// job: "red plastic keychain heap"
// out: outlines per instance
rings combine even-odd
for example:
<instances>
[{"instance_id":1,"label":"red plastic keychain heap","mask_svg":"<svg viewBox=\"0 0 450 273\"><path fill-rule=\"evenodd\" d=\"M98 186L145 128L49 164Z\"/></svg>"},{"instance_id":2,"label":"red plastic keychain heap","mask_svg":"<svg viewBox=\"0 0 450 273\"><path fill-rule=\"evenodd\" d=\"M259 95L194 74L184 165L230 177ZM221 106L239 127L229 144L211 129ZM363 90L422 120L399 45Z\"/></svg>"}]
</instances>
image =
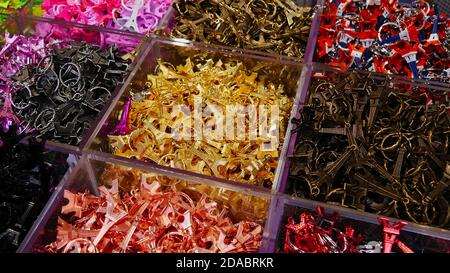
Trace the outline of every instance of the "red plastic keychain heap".
<instances>
[{"instance_id":1,"label":"red plastic keychain heap","mask_svg":"<svg viewBox=\"0 0 450 273\"><path fill-rule=\"evenodd\" d=\"M401 4L396 0L332 0L327 3L322 14L316 53L316 60L338 67L342 70L352 68L397 75L406 76L413 79L420 79L450 82L450 22L446 14L440 13L436 7L424 1L415 1L409 4Z\"/></svg>"},{"instance_id":2,"label":"red plastic keychain heap","mask_svg":"<svg viewBox=\"0 0 450 273\"><path fill-rule=\"evenodd\" d=\"M299 217L299 223L295 223L295 220L291 217L288 218L288 223L286 226L286 237L284 247L284 252L297 253L359 253L358 246L363 239L362 235L355 235L353 227L347 226L344 232L335 227L335 225L339 217L339 216L336 212L332 214L326 214L322 207L318 207L317 210L318 217L314 218L312 214L308 212L303 212Z\"/></svg>"},{"instance_id":3,"label":"red plastic keychain heap","mask_svg":"<svg viewBox=\"0 0 450 273\"><path fill-rule=\"evenodd\" d=\"M340 229L337 225L339 218L338 213L327 214L322 207L317 207L317 218L313 214L307 211L300 214L298 223L295 223L294 218L289 217L286 226L286 233L283 251L290 253L378 253L382 251L384 253L391 253L395 244L403 253L415 253L411 249L398 239L401 229L408 223L401 221L391 225L389 219L382 217L378 218L383 234L383 242L379 241L372 241L367 244L363 244L366 235L372 237L373 235L366 232L364 236L360 234L356 235L355 229L349 225L345 226L344 230ZM377 251L375 246L379 246Z\"/></svg>"},{"instance_id":4,"label":"red plastic keychain heap","mask_svg":"<svg viewBox=\"0 0 450 273\"><path fill-rule=\"evenodd\" d=\"M38 252L89 253L148 253L152 252L163 253L183 252L200 253L221 252L219 253L258 252L262 240L263 228L259 223L248 221L235 221L227 216L227 210L204 194L194 200L188 194L173 187L164 188L156 178L150 178L148 182L146 176L142 174L140 188L124 192L119 190L118 179L111 181L112 187L99 186L99 197L87 193L73 193L65 189L63 197L69 201L61 210L61 215L58 219L58 224L55 241L44 247L38 247L34 250Z\"/></svg>"}]
</instances>

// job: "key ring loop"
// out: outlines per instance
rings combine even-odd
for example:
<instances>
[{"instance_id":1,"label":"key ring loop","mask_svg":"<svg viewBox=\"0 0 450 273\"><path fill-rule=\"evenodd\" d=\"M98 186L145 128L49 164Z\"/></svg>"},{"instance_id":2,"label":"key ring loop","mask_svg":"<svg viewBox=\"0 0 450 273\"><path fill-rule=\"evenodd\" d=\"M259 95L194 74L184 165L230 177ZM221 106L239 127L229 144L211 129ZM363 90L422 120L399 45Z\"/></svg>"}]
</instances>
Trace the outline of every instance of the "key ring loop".
<instances>
[{"instance_id":1,"label":"key ring loop","mask_svg":"<svg viewBox=\"0 0 450 273\"><path fill-rule=\"evenodd\" d=\"M68 62L61 66L60 70L59 71L59 79L61 83L64 87L70 88L76 86L79 82L80 81L82 76L81 73L81 68L76 64L72 62ZM70 71L70 74L73 74L73 69L71 68L75 68L76 72L76 78L70 78L66 80L63 80L63 73L65 77Z\"/></svg>"},{"instance_id":2,"label":"key ring loop","mask_svg":"<svg viewBox=\"0 0 450 273\"><path fill-rule=\"evenodd\" d=\"M11 93L9 93L9 98L11 105L15 108L19 110L22 110L28 107L31 103L32 102L28 99L31 98L32 96L32 94L30 89L28 85L25 85L23 86L27 91L28 98L27 102L21 102L18 104L17 105L14 101ZM17 97L17 92L16 90L14 97ZM23 91L23 88L22 89Z\"/></svg>"},{"instance_id":3,"label":"key ring loop","mask_svg":"<svg viewBox=\"0 0 450 273\"><path fill-rule=\"evenodd\" d=\"M384 152L388 151L392 151L396 149L400 144L403 137L402 133L398 132L393 132L395 133L391 133L384 137L380 145L379 149ZM397 142L396 142L390 146L386 147L385 146L386 141L391 138L397 136Z\"/></svg>"},{"instance_id":4,"label":"key ring loop","mask_svg":"<svg viewBox=\"0 0 450 273\"><path fill-rule=\"evenodd\" d=\"M397 24L392 22L387 22L380 26L380 28L378 30L378 40L380 43L384 40L381 37L382 33L382 29L387 26L392 26L397 27L399 32L401 31L401 27Z\"/></svg>"},{"instance_id":5,"label":"key ring loop","mask_svg":"<svg viewBox=\"0 0 450 273\"><path fill-rule=\"evenodd\" d=\"M45 57L41 58L41 59L36 66L37 68L37 73L39 74L43 74L45 73L52 67L53 63L53 55L46 55ZM48 59L48 61L46 64L43 62L47 61ZM44 64L44 68L42 68L42 64Z\"/></svg>"},{"instance_id":6,"label":"key ring loop","mask_svg":"<svg viewBox=\"0 0 450 273\"><path fill-rule=\"evenodd\" d=\"M52 124L54 120L56 115L56 111L52 108L48 108L44 110L43 110L36 118L33 125L37 130L41 131L47 128ZM44 115L48 115L49 113L51 116L51 117L48 122L43 124L42 121L40 119L44 117ZM37 122L41 122L40 124L37 124Z\"/></svg>"},{"instance_id":7,"label":"key ring loop","mask_svg":"<svg viewBox=\"0 0 450 273\"><path fill-rule=\"evenodd\" d=\"M132 2L134 2L132 6L130 7L129 7L125 4L125 0L121 0L121 4L124 9L129 11L133 11L133 9L136 5L136 1L138 1L138 3L141 3L142 2L143 4L143 0L136 0Z\"/></svg>"},{"instance_id":8,"label":"key ring loop","mask_svg":"<svg viewBox=\"0 0 450 273\"><path fill-rule=\"evenodd\" d=\"M61 251L64 253L98 253L98 249L97 248L92 241L89 240L84 238L79 238L72 240L66 244L65 248Z\"/></svg>"},{"instance_id":9,"label":"key ring loop","mask_svg":"<svg viewBox=\"0 0 450 273\"><path fill-rule=\"evenodd\" d=\"M46 91L50 90L47 88L43 88L45 87L40 85L42 85L41 80L46 79L48 84L51 84L51 79L54 79L56 82L56 86L54 89L54 91L58 91L60 86L60 81L55 71L51 69L49 69L45 74L39 75L35 81L35 86L36 90L42 90Z\"/></svg>"},{"instance_id":10,"label":"key ring loop","mask_svg":"<svg viewBox=\"0 0 450 273\"><path fill-rule=\"evenodd\" d=\"M144 5L144 1L142 0L136 0L132 8L128 7L124 2L124 0L121 0L122 6L125 10L130 11L131 11L131 13L130 17L126 18L117 18L116 13L118 9L113 9L112 12L112 17L115 24L116 24L122 29L124 28L132 30L136 32L141 32L137 22L140 10L141 10ZM122 21L125 23L120 23Z\"/></svg>"}]
</instances>

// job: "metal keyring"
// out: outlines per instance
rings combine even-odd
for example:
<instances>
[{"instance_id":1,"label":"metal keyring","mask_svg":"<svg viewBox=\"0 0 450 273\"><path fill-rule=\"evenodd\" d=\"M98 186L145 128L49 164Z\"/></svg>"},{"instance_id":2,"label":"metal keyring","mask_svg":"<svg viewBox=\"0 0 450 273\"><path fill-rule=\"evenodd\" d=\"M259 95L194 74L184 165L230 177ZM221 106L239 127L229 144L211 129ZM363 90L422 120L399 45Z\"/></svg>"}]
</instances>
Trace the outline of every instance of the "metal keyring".
<instances>
[{"instance_id":1,"label":"metal keyring","mask_svg":"<svg viewBox=\"0 0 450 273\"><path fill-rule=\"evenodd\" d=\"M41 131L47 128L51 125L54 120L56 115L56 111L52 108L48 108L44 110L36 117L36 118L33 125L34 127L35 128ZM48 113L49 112L52 114L51 118L47 124L44 125L46 126L42 126L42 123L39 124L39 127L37 123L41 118L44 114Z\"/></svg>"},{"instance_id":2,"label":"metal keyring","mask_svg":"<svg viewBox=\"0 0 450 273\"><path fill-rule=\"evenodd\" d=\"M95 107L96 104L97 105L103 104L111 97L111 93L107 88L100 86L96 86L88 90L86 100L85 102L91 107ZM101 94L98 96L99 98L95 100L94 101L93 97L99 94L95 94L94 90L98 90L96 89L106 91L105 93ZM106 95L108 97L105 99L101 98ZM100 101L100 103L96 103L99 101Z\"/></svg>"},{"instance_id":3,"label":"metal keyring","mask_svg":"<svg viewBox=\"0 0 450 273\"><path fill-rule=\"evenodd\" d=\"M402 137L403 139L403 134L399 132L395 132L387 135L383 138L381 143L379 147L380 151L392 151L398 147L401 143ZM397 142L392 145L388 147L385 147L384 145L387 140L392 137L395 137L393 136L397 136Z\"/></svg>"},{"instance_id":4,"label":"metal keyring","mask_svg":"<svg viewBox=\"0 0 450 273\"><path fill-rule=\"evenodd\" d=\"M25 106L21 106L17 104L15 104L13 100L12 95L13 94L9 93L10 101L11 105L15 108L19 110L22 110L28 107L31 103L32 102L28 99L29 100L25 103ZM27 89L28 93L28 97L31 98L32 94L30 89L28 85L27 85L22 86L25 87ZM15 96L17 93L18 92L15 92Z\"/></svg>"},{"instance_id":5,"label":"metal keyring","mask_svg":"<svg viewBox=\"0 0 450 273\"><path fill-rule=\"evenodd\" d=\"M43 57L36 66L37 70L37 73L40 74L46 73L52 66L53 64L53 55L48 55L44 57ZM49 59L49 61L46 66L42 70L41 66L44 61L46 60Z\"/></svg>"},{"instance_id":6,"label":"metal keyring","mask_svg":"<svg viewBox=\"0 0 450 273\"><path fill-rule=\"evenodd\" d=\"M86 95L85 88L85 82L84 80L80 80L76 85L77 88L75 89L72 88L76 86L74 85L68 88L69 90L63 94L61 89L58 93L61 97L66 98L67 98L67 101L70 101L74 99L75 98L81 98L75 101L80 101ZM69 95L74 94L71 96Z\"/></svg>"},{"instance_id":7,"label":"metal keyring","mask_svg":"<svg viewBox=\"0 0 450 273\"><path fill-rule=\"evenodd\" d=\"M59 74L59 80L60 80L62 85L66 87L72 87L78 84L78 83L81 79L81 71L80 67L76 64L72 62L69 62L60 67ZM68 67L69 66L75 67L75 68L78 73L75 83L67 85L66 83L69 81L73 80L71 79L67 80L63 80L63 70L65 75L67 73L70 71L64 68ZM70 70L71 73L74 70Z\"/></svg>"},{"instance_id":8,"label":"metal keyring","mask_svg":"<svg viewBox=\"0 0 450 273\"><path fill-rule=\"evenodd\" d=\"M391 22L388 22L380 26L380 28L378 30L378 41L380 42L384 41L381 38L381 30L384 28L382 27L389 26L394 26L398 28L399 30L400 31L401 31L401 27L400 26L396 24Z\"/></svg>"},{"instance_id":9,"label":"metal keyring","mask_svg":"<svg viewBox=\"0 0 450 273\"><path fill-rule=\"evenodd\" d=\"M96 86L92 88L88 91L90 92L94 92L92 91L94 90L100 89L106 91L107 94L108 92L108 96L111 96L111 92L106 88L101 86Z\"/></svg>"},{"instance_id":10,"label":"metal keyring","mask_svg":"<svg viewBox=\"0 0 450 273\"><path fill-rule=\"evenodd\" d=\"M62 251L64 253L98 253L98 249L97 248L92 241L89 240L84 238L77 238L68 242ZM85 244L86 252L81 252L82 248L82 244Z\"/></svg>"},{"instance_id":11,"label":"metal keyring","mask_svg":"<svg viewBox=\"0 0 450 273\"><path fill-rule=\"evenodd\" d=\"M400 127L400 129L405 131L408 132L416 132L424 128L427 124L429 122L426 113L428 112L425 109L423 115L419 115L419 118L415 118L418 116L419 112L418 110L414 108L409 108L408 106L407 110L404 110L402 114L401 112L401 117L403 117L408 114L410 114L410 111L414 111L413 114L415 113L415 114L411 120L406 120L410 122L409 123L407 127L404 127L402 123L401 122L399 123ZM422 122L415 128L411 128L411 124L412 125L414 121L419 121L421 120L420 118L424 118L423 119Z\"/></svg>"},{"instance_id":12,"label":"metal keyring","mask_svg":"<svg viewBox=\"0 0 450 273\"><path fill-rule=\"evenodd\" d=\"M39 76L36 81L35 86L37 90L45 90L42 88L40 88L38 84L43 77L47 77L48 80L53 79L47 74L50 72L54 74L54 78L57 84L53 91L55 91L59 90L60 85L60 81L58 77L58 76L54 70L47 70L46 73ZM49 81L48 81L49 83L51 82ZM45 91L47 91L46 89Z\"/></svg>"}]
</instances>

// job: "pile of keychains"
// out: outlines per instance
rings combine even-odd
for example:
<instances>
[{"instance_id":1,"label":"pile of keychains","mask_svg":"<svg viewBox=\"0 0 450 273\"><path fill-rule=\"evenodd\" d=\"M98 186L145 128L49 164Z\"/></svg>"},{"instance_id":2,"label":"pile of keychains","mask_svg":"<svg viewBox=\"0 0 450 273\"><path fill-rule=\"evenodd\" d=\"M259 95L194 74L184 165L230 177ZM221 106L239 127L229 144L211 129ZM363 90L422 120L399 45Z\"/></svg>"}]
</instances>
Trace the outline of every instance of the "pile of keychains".
<instances>
[{"instance_id":1,"label":"pile of keychains","mask_svg":"<svg viewBox=\"0 0 450 273\"><path fill-rule=\"evenodd\" d=\"M292 99L287 95L289 88L277 83L271 76L264 75L265 71L256 67L247 68L242 63L237 62L198 58L193 60L189 59L177 66L158 60L158 67L153 74L148 75L145 87L139 82L131 92L137 94L127 100L123 107L121 120L108 137L111 150L117 155L187 170L198 173L270 188L273 182L275 171L278 165L278 151L281 145L270 142L269 132L264 134L264 139L252 139L250 131L244 130L241 137L226 139L217 135L224 135L223 128L203 135L204 141L199 141L192 134L179 131L179 137L166 133L173 128L177 128L179 121L169 117L176 113L174 109L180 106L189 109L196 107L199 96L196 94L201 94L202 105L240 105L247 107L261 108L269 105L276 108L277 121L280 128L279 141L283 143L285 127L288 122ZM251 123L250 117L244 117L246 125ZM267 113L273 114L272 109L266 109ZM190 122L190 116L184 122ZM204 129L209 125L203 124ZM258 133L263 134L263 129Z\"/></svg>"},{"instance_id":2,"label":"pile of keychains","mask_svg":"<svg viewBox=\"0 0 450 273\"><path fill-rule=\"evenodd\" d=\"M0 47L0 208L0 252L12 252L16 251L68 168L67 155L49 151L45 147L45 140L51 140L72 145L80 144L81 137L101 110L117 87L123 82L128 70L131 60L123 58L124 53L113 46L105 47L94 45L101 42L100 35L90 32L75 31L68 33L47 23L39 23L35 34L29 36L5 34L3 43ZM61 41L61 36L75 38L93 43Z\"/></svg>"},{"instance_id":3,"label":"pile of keychains","mask_svg":"<svg viewBox=\"0 0 450 273\"><path fill-rule=\"evenodd\" d=\"M44 11L43 17L61 19L67 21L90 25L94 25L121 30L143 33L151 32L155 31L165 13L172 4L172 0L133 0L111 1L96 1L92 0L82 1L64 1L44 0L41 7Z\"/></svg>"},{"instance_id":4,"label":"pile of keychains","mask_svg":"<svg viewBox=\"0 0 450 273\"><path fill-rule=\"evenodd\" d=\"M352 226L347 226L343 232L334 226L338 218L337 212L335 213L328 218L325 217L323 208L317 208L318 217L316 219L311 212L304 212L299 215L299 221L297 224L294 218L289 217L286 226L286 233L283 252L304 253L359 253L358 245L363 239L361 235L356 235ZM325 227L324 223L328 224Z\"/></svg>"},{"instance_id":5,"label":"pile of keychains","mask_svg":"<svg viewBox=\"0 0 450 273\"><path fill-rule=\"evenodd\" d=\"M393 223L386 218L382 217L378 217L378 225L374 224L367 224L361 225L349 219L343 218L336 212L330 213L326 212L322 207L317 207L315 212L311 210L287 208L289 211L288 215L292 215L283 220L285 224L280 232L280 236L284 236L284 241L280 241L279 247L281 251L291 253L384 253L401 252L406 253L439 252L444 253L450 251L450 243L443 240L430 241L421 236L412 237L410 233L402 230L408 223L401 221Z\"/></svg>"},{"instance_id":6,"label":"pile of keychains","mask_svg":"<svg viewBox=\"0 0 450 273\"><path fill-rule=\"evenodd\" d=\"M0 130L0 137L2 140L0 147L0 252L14 252L24 238L33 223L45 205L54 189L61 179L68 167L66 160L67 156L59 153L45 151L43 143L38 142L33 138L20 133L20 129L13 125L8 131Z\"/></svg>"},{"instance_id":7,"label":"pile of keychains","mask_svg":"<svg viewBox=\"0 0 450 273\"><path fill-rule=\"evenodd\" d=\"M389 1L336 0L328 1L321 16L321 24L316 49L316 60L339 67L344 71L349 68L355 68L378 72L405 76L410 78L442 81L449 82L450 70L449 54L450 50L450 21L446 14L440 12L436 5L423 1L416 1L404 4L397 0Z\"/></svg>"},{"instance_id":8,"label":"pile of keychains","mask_svg":"<svg viewBox=\"0 0 450 273\"><path fill-rule=\"evenodd\" d=\"M131 61L123 59L115 47L104 48L84 43L69 42L49 44L44 39L38 39L35 45L30 46L26 43L16 47L12 43L8 44L8 49L15 51L22 50L21 56L14 52L3 57L4 62L2 69L12 71L2 91L4 113L9 113L9 123L20 121L20 126L26 130L35 130L39 132L36 136L72 145L80 143L82 135L101 110L118 85L123 82ZM20 65L12 66L6 62L6 57L11 55L17 57ZM36 41L32 38L27 38L15 37L22 41Z\"/></svg>"},{"instance_id":9,"label":"pile of keychains","mask_svg":"<svg viewBox=\"0 0 450 273\"><path fill-rule=\"evenodd\" d=\"M314 77L309 92L309 97L301 111L301 119L293 119L297 136L295 150L290 158L292 165L290 169L287 191L293 195L326 202L382 215L390 216L421 224L449 228L450 168L449 150L450 126L449 98L446 94L429 93L419 87L399 88L387 81L378 80L364 74L358 74L353 72L332 78Z\"/></svg>"},{"instance_id":10,"label":"pile of keychains","mask_svg":"<svg viewBox=\"0 0 450 273\"><path fill-rule=\"evenodd\" d=\"M0 252L83 253L165 253L170 252L199 253L218 252L222 253L271 251L293 253L392 253L450 252L450 92L450 18L438 8L448 1L421 0L119 0L0 0Z\"/></svg>"},{"instance_id":11,"label":"pile of keychains","mask_svg":"<svg viewBox=\"0 0 450 273\"><path fill-rule=\"evenodd\" d=\"M10 35L9 33L5 33L5 41L0 50L0 129L7 132L13 124L19 125L21 122L17 117L14 111L11 101L11 82L10 78L20 71L24 67L28 65L36 65L50 50L50 45L45 46L44 38L38 37L27 37L20 35ZM0 137L0 142L2 141Z\"/></svg>"},{"instance_id":12,"label":"pile of keychains","mask_svg":"<svg viewBox=\"0 0 450 273\"><path fill-rule=\"evenodd\" d=\"M168 24L172 36L202 42L261 51L302 58L304 56L312 21L313 9L309 6L298 6L295 1L287 0L279 1L271 0L231 1L197 0L191 1L181 0L173 5L176 12L175 25L173 29L170 20Z\"/></svg>"},{"instance_id":13,"label":"pile of keychains","mask_svg":"<svg viewBox=\"0 0 450 273\"><path fill-rule=\"evenodd\" d=\"M82 134L90 125L110 97L116 86L124 80L124 75L128 67L128 63L119 58L116 48L103 49L87 44L72 43L67 47L54 50L51 54L44 57L36 67L26 67L12 78L13 94L12 103L19 118L27 123L25 127L37 128L41 135L47 138L70 144L78 144Z\"/></svg>"},{"instance_id":14,"label":"pile of keychains","mask_svg":"<svg viewBox=\"0 0 450 273\"><path fill-rule=\"evenodd\" d=\"M106 181L111 187L99 186L99 196L92 195L88 192L73 193L66 190L63 197L69 202L61 208L61 214L58 218L58 224L56 238L43 249L39 248L35 251L74 253L196 253L258 252L263 232L263 226L257 223L249 221L237 221L228 216L228 211L207 195L194 191L178 190L174 187L167 187L161 182L180 184L169 177L159 177L146 174L139 176L140 186L129 192L123 191L118 182L122 177Z\"/></svg>"}]
</instances>

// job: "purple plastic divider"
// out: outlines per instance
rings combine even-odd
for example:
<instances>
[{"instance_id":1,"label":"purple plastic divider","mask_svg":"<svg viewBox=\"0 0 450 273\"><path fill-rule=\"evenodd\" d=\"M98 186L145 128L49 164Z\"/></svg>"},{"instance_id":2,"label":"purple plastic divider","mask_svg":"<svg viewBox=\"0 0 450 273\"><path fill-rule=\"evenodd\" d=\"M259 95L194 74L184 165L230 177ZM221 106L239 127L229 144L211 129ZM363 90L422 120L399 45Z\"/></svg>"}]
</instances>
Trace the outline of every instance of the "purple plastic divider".
<instances>
[{"instance_id":1,"label":"purple plastic divider","mask_svg":"<svg viewBox=\"0 0 450 273\"><path fill-rule=\"evenodd\" d=\"M299 95L300 97L298 101L297 110L292 117L298 119L302 116L300 112L305 101L307 96L313 70L312 60L314 55L315 47L318 35L318 31L320 24L320 17L323 11L323 7L325 0L319 0L315 8L316 10L313 18L313 22L308 42L304 60L305 60L305 65L304 69L302 73L302 79L299 90L300 94ZM291 134L289 142L287 149L287 156L284 167L280 182L279 183L278 192L284 193L286 187L290 165L291 163L289 157L294 150L296 142L297 133L295 132Z\"/></svg>"},{"instance_id":2,"label":"purple plastic divider","mask_svg":"<svg viewBox=\"0 0 450 273\"><path fill-rule=\"evenodd\" d=\"M281 225L281 219L284 212L284 199L283 195L277 193L277 194L273 195L270 206L268 219L266 227L267 230L264 231L264 236L262 246L259 253L274 253L276 250L276 244L279 239L278 237L279 229Z\"/></svg>"},{"instance_id":3,"label":"purple plastic divider","mask_svg":"<svg viewBox=\"0 0 450 273\"><path fill-rule=\"evenodd\" d=\"M290 137L289 143L287 149L286 160L278 191L284 194L288 178L290 166L291 162L289 158L292 154L295 148L297 136L297 132L293 132ZM303 72L303 84L301 90L300 98L298 107L296 112L294 118L297 119L301 118L301 111L307 96L311 80L313 70L313 66L307 66Z\"/></svg>"},{"instance_id":4,"label":"purple plastic divider","mask_svg":"<svg viewBox=\"0 0 450 273\"><path fill-rule=\"evenodd\" d=\"M308 36L308 41L307 46L305 50L304 60L304 64L311 64L313 60L316 44L317 39L318 35L318 31L320 26L320 16L322 15L324 2L325 0L318 0L316 5L314 8L316 11L312 19L312 23L309 38Z\"/></svg>"},{"instance_id":5,"label":"purple plastic divider","mask_svg":"<svg viewBox=\"0 0 450 273\"><path fill-rule=\"evenodd\" d=\"M275 193L271 203L269 214L269 222L270 224L267 231L268 235L264 239L263 249L262 247L260 252L271 253L275 252L277 243L280 224L284 209L283 195L287 182L290 165L289 155L291 155L294 149L297 136L297 133L290 134L288 131L285 136L290 138L284 145L287 145L284 155L284 160L280 176L275 189L277 193ZM322 8L325 0L318 0L314 6L315 12L312 19L312 23L304 58L304 66L300 80L293 111L290 118L300 118L300 112L306 98L312 74L312 68L311 66L314 54L316 41L318 36L318 31L320 24L320 16L322 13ZM289 124L287 130L292 130L292 124Z\"/></svg>"}]
</instances>

